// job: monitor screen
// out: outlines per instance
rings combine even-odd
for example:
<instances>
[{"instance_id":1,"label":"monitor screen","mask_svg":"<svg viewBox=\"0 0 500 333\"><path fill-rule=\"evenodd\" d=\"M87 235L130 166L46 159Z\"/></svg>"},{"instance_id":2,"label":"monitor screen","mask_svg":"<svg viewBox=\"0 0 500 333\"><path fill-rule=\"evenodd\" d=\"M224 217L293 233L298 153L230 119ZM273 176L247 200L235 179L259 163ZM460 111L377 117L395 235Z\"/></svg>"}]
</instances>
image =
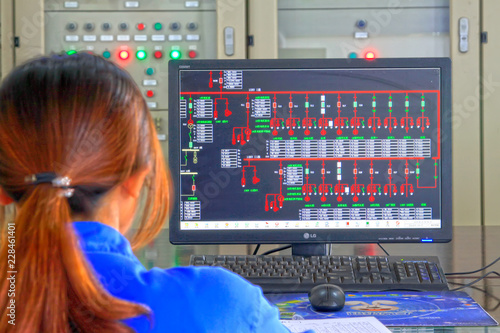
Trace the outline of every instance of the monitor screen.
<instances>
[{"instance_id":1,"label":"monitor screen","mask_svg":"<svg viewBox=\"0 0 500 333\"><path fill-rule=\"evenodd\" d=\"M169 162L175 189L175 206L170 222L170 239L173 244L200 243L265 243L404 242L443 242L451 240L451 121L450 60L446 58L419 58L415 59L214 60L171 61L169 69Z\"/></svg>"}]
</instances>

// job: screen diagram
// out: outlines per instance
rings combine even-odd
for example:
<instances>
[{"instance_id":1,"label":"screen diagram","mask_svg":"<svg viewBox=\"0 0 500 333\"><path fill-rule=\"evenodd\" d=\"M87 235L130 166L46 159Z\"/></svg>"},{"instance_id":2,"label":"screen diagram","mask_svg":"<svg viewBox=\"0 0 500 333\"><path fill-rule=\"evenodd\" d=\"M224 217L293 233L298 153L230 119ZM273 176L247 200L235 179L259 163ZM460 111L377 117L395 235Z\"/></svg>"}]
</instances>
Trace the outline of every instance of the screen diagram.
<instances>
[{"instance_id":1,"label":"screen diagram","mask_svg":"<svg viewBox=\"0 0 500 333\"><path fill-rule=\"evenodd\" d=\"M441 153L440 68L364 68L360 69L281 69L180 70L180 78L180 176L181 229L346 228L441 228Z\"/></svg>"}]
</instances>

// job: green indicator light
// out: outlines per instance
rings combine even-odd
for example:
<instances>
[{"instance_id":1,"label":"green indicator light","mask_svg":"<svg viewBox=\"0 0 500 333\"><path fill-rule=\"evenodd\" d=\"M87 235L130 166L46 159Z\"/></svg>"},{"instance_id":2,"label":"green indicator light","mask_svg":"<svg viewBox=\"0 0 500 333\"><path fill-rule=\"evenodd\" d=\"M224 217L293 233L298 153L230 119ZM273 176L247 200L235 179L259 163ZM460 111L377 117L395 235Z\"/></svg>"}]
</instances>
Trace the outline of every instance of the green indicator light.
<instances>
[{"instance_id":1,"label":"green indicator light","mask_svg":"<svg viewBox=\"0 0 500 333\"><path fill-rule=\"evenodd\" d=\"M111 57L111 53L108 51L104 51L103 53L103 57L107 59L109 59Z\"/></svg>"},{"instance_id":2,"label":"green indicator light","mask_svg":"<svg viewBox=\"0 0 500 333\"><path fill-rule=\"evenodd\" d=\"M392 107L392 101L389 101L389 102L388 106L391 107Z\"/></svg>"},{"instance_id":3,"label":"green indicator light","mask_svg":"<svg viewBox=\"0 0 500 333\"><path fill-rule=\"evenodd\" d=\"M425 105L425 101L422 101L421 104L422 107L426 106Z\"/></svg>"},{"instance_id":4,"label":"green indicator light","mask_svg":"<svg viewBox=\"0 0 500 333\"><path fill-rule=\"evenodd\" d=\"M372 107L376 107L376 101L373 101L372 103Z\"/></svg>"},{"instance_id":5,"label":"green indicator light","mask_svg":"<svg viewBox=\"0 0 500 333\"><path fill-rule=\"evenodd\" d=\"M173 50L170 52L170 56L172 60L173 59L176 60L181 58L181 52L177 50Z\"/></svg>"},{"instance_id":6,"label":"green indicator light","mask_svg":"<svg viewBox=\"0 0 500 333\"><path fill-rule=\"evenodd\" d=\"M308 108L309 106L309 102L305 102L305 107Z\"/></svg>"},{"instance_id":7,"label":"green indicator light","mask_svg":"<svg viewBox=\"0 0 500 333\"><path fill-rule=\"evenodd\" d=\"M136 52L136 55L137 59L142 60L146 59L147 55L147 54L144 50L140 50Z\"/></svg>"},{"instance_id":8,"label":"green indicator light","mask_svg":"<svg viewBox=\"0 0 500 333\"><path fill-rule=\"evenodd\" d=\"M357 58L357 54L354 52L350 52L352 53L349 53L348 57L352 59Z\"/></svg>"},{"instance_id":9,"label":"green indicator light","mask_svg":"<svg viewBox=\"0 0 500 333\"><path fill-rule=\"evenodd\" d=\"M153 75L154 73L154 69L152 68L147 68L146 70L146 74L149 75Z\"/></svg>"},{"instance_id":10,"label":"green indicator light","mask_svg":"<svg viewBox=\"0 0 500 333\"><path fill-rule=\"evenodd\" d=\"M66 54L71 55L75 54L78 52L75 50L70 50L66 52L68 53Z\"/></svg>"},{"instance_id":11,"label":"green indicator light","mask_svg":"<svg viewBox=\"0 0 500 333\"><path fill-rule=\"evenodd\" d=\"M405 107L409 107L409 101L405 101Z\"/></svg>"},{"instance_id":12,"label":"green indicator light","mask_svg":"<svg viewBox=\"0 0 500 333\"><path fill-rule=\"evenodd\" d=\"M163 26L162 25L162 24L158 22L159 23L155 23L154 25L154 29L158 31L159 30L161 30Z\"/></svg>"},{"instance_id":13,"label":"green indicator light","mask_svg":"<svg viewBox=\"0 0 500 333\"><path fill-rule=\"evenodd\" d=\"M355 107L356 109L357 105L357 102L355 102L357 101L353 102L353 107Z\"/></svg>"}]
</instances>

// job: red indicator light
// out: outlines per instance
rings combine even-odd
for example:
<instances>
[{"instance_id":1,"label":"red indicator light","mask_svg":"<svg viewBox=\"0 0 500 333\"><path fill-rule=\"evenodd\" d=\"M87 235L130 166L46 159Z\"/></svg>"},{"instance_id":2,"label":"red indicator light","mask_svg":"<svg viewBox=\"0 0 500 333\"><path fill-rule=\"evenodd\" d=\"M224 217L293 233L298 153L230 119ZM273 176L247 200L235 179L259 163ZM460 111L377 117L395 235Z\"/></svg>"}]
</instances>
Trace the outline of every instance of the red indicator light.
<instances>
[{"instance_id":1,"label":"red indicator light","mask_svg":"<svg viewBox=\"0 0 500 333\"><path fill-rule=\"evenodd\" d=\"M155 51L154 53L154 57L158 59L162 58L163 56L163 55L162 51Z\"/></svg>"},{"instance_id":2,"label":"red indicator light","mask_svg":"<svg viewBox=\"0 0 500 333\"><path fill-rule=\"evenodd\" d=\"M197 56L197 52L193 50L190 50L188 54L189 58L195 58Z\"/></svg>"},{"instance_id":3,"label":"red indicator light","mask_svg":"<svg viewBox=\"0 0 500 333\"><path fill-rule=\"evenodd\" d=\"M137 25L137 29L140 31L144 30L146 26L144 25L146 24L140 23L138 24Z\"/></svg>"},{"instance_id":4,"label":"red indicator light","mask_svg":"<svg viewBox=\"0 0 500 333\"><path fill-rule=\"evenodd\" d=\"M151 98L154 97L154 91L150 90L149 89L146 93L147 97Z\"/></svg>"},{"instance_id":5,"label":"red indicator light","mask_svg":"<svg viewBox=\"0 0 500 333\"><path fill-rule=\"evenodd\" d=\"M118 55L121 60L126 60L128 59L130 55L128 51L124 50L123 50L121 51L120 51Z\"/></svg>"},{"instance_id":6,"label":"red indicator light","mask_svg":"<svg viewBox=\"0 0 500 333\"><path fill-rule=\"evenodd\" d=\"M368 52L366 52L365 55L365 59L375 59L375 55L374 52L370 51Z\"/></svg>"}]
</instances>

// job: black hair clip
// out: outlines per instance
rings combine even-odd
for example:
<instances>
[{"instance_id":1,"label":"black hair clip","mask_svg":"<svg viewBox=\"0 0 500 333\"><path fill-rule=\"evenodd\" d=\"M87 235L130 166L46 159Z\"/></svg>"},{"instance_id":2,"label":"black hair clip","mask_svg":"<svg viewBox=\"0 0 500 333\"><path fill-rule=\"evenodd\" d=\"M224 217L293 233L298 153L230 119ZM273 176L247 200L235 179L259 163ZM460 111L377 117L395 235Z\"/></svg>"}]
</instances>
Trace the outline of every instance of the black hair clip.
<instances>
[{"instance_id":1,"label":"black hair clip","mask_svg":"<svg viewBox=\"0 0 500 333\"><path fill-rule=\"evenodd\" d=\"M61 194L68 198L72 196L74 192L74 188L70 187L71 183L71 179L68 177L63 177L59 176L55 173L51 172L47 172L45 173L41 173L30 175L25 177L25 182L29 184L36 185L44 183L48 183L52 184L52 186L56 188L60 188L64 190Z\"/></svg>"}]
</instances>

